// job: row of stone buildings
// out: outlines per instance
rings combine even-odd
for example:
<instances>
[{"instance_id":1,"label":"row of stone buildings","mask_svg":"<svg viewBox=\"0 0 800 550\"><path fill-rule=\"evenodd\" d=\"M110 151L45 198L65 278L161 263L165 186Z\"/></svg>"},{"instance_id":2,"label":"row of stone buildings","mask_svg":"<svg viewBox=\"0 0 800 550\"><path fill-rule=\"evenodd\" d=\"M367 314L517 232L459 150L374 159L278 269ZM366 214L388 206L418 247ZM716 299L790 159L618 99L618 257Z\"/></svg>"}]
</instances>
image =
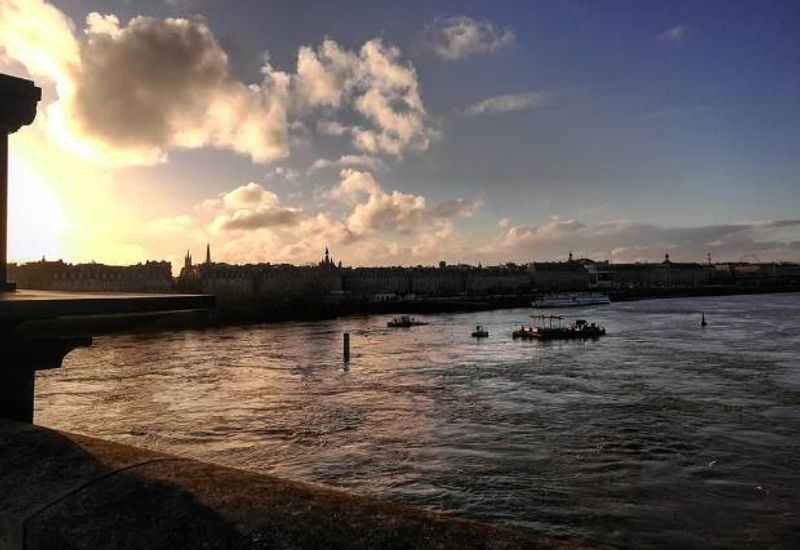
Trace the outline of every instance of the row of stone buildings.
<instances>
[{"instance_id":1,"label":"row of stone buildings","mask_svg":"<svg viewBox=\"0 0 800 550\"><path fill-rule=\"evenodd\" d=\"M520 265L510 263L498 266L447 265L442 261L438 267L344 267L332 259L327 248L321 261L317 265L259 264L234 265L212 262L209 246L204 263L195 264L188 252L178 279L173 279L170 262L148 262L131 266L109 266L95 263L69 264L62 261L42 261L10 266L11 277L23 288L77 291L154 292L183 291L215 294L222 303L285 303L300 299L319 301L365 300L382 301L439 297L504 295L540 292L674 288L695 288L713 285L751 286L800 284L800 265L789 263L750 264L746 263L725 263L709 264L672 262L668 255L659 263L612 263L570 258L565 262L536 262Z\"/></svg>"},{"instance_id":2,"label":"row of stone buildings","mask_svg":"<svg viewBox=\"0 0 800 550\"><path fill-rule=\"evenodd\" d=\"M175 286L169 261L151 261L128 266L113 266L97 263L70 264L62 261L47 261L44 257L42 260L23 264L10 263L8 267L9 278L17 283L18 288L48 290L98 292L171 292Z\"/></svg>"}]
</instances>

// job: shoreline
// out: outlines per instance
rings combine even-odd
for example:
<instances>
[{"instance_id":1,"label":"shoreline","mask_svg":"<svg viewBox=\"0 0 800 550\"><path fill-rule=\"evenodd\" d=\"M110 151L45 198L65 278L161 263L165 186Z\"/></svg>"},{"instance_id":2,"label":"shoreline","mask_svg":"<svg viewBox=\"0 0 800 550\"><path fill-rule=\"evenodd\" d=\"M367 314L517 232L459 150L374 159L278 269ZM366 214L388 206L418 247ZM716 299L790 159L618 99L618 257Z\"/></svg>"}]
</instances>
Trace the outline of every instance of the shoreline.
<instances>
[{"instance_id":1,"label":"shoreline","mask_svg":"<svg viewBox=\"0 0 800 550\"><path fill-rule=\"evenodd\" d=\"M62 335L78 335L84 332L90 332L94 334L149 333L176 330L203 330L240 325L269 324L292 322L311 322L361 316L403 314L428 315L448 313L463 313L521 308L531 308L531 301L542 293L484 297L448 297L406 301L376 302L346 302L338 304L318 304L300 303L284 306L267 311L251 307L223 308L213 312L202 312L109 316L66 318L50 321L32 323L28 330L29 334L54 333ZM677 298L691 298L800 293L800 286L773 288L735 288L731 287L666 289L632 289L608 293L612 303Z\"/></svg>"},{"instance_id":2,"label":"shoreline","mask_svg":"<svg viewBox=\"0 0 800 550\"><path fill-rule=\"evenodd\" d=\"M534 531L499 522L482 522L355 494L324 485L295 481L52 429L2 419L0 423L0 439L8 443L0 448L0 487L15 499L0 503L0 547L49 550L56 548L217 548L222 549L297 548L407 549L412 548L520 550L530 548L587 548L567 538L548 537Z\"/></svg>"}]
</instances>

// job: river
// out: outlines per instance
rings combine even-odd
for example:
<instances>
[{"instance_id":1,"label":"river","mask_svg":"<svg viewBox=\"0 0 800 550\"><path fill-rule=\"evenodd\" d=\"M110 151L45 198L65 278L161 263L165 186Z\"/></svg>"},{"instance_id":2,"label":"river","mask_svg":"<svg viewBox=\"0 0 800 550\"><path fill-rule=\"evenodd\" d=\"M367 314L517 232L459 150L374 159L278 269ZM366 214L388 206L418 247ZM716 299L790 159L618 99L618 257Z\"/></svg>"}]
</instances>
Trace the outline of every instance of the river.
<instances>
[{"instance_id":1,"label":"river","mask_svg":"<svg viewBox=\"0 0 800 550\"><path fill-rule=\"evenodd\" d=\"M603 323L609 334L598 341L515 342L509 333L532 313L526 309L424 316L431 325L406 329L386 329L387 315L309 322L97 337L93 346L70 353L62 368L37 375L36 422L42 425L284 477L327 484L355 492L488 521L508 523L593 545L620 547L800 547L800 294L632 301L562 313ZM352 333L352 359L346 367L341 360L342 332ZM477 342L468 335L479 322L490 330L490 338ZM701 310L710 324L699 327Z\"/></svg>"}]
</instances>

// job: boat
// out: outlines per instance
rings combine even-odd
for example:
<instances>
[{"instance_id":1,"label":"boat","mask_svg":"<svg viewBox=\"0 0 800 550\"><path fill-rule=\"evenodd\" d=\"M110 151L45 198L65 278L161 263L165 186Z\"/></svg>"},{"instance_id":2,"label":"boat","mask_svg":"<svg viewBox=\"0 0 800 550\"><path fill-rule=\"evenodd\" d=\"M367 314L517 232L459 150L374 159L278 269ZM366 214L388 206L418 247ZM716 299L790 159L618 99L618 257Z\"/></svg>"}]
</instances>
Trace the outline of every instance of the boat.
<instances>
[{"instance_id":1,"label":"boat","mask_svg":"<svg viewBox=\"0 0 800 550\"><path fill-rule=\"evenodd\" d=\"M590 293L588 294L558 294L539 297L532 302L532 306L538 308L552 308L575 307L602 305L607 305L611 303L608 295L597 293Z\"/></svg>"},{"instance_id":2,"label":"boat","mask_svg":"<svg viewBox=\"0 0 800 550\"><path fill-rule=\"evenodd\" d=\"M590 323L583 319L579 319L569 326L562 326L563 317L556 315L537 315L531 317L540 321L536 326L521 327L512 333L513 338L549 340L558 339L591 339L598 338L606 334L605 328L595 323Z\"/></svg>"},{"instance_id":3,"label":"boat","mask_svg":"<svg viewBox=\"0 0 800 550\"><path fill-rule=\"evenodd\" d=\"M471 334L472 337L477 338L485 338L489 336L489 334L487 330L481 325L477 325L475 329Z\"/></svg>"},{"instance_id":4,"label":"boat","mask_svg":"<svg viewBox=\"0 0 800 550\"><path fill-rule=\"evenodd\" d=\"M521 338L525 339L526 338L534 338L533 334L534 328L529 326L520 326L520 328L512 332L512 336L514 339Z\"/></svg>"},{"instance_id":5,"label":"boat","mask_svg":"<svg viewBox=\"0 0 800 550\"><path fill-rule=\"evenodd\" d=\"M428 325L428 323L423 321L418 320L413 317L403 315L403 316L394 318L386 324L388 328L406 328L415 326L419 326Z\"/></svg>"}]
</instances>

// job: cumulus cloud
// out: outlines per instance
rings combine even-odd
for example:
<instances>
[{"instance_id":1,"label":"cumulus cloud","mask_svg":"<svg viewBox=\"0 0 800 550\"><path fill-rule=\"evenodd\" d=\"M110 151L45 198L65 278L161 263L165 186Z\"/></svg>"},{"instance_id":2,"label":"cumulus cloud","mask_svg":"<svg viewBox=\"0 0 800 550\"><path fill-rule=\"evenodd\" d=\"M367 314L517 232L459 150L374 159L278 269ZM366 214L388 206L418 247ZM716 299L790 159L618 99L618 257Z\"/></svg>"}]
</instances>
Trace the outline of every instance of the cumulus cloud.
<instances>
[{"instance_id":1,"label":"cumulus cloud","mask_svg":"<svg viewBox=\"0 0 800 550\"><path fill-rule=\"evenodd\" d=\"M660 40L672 42L681 42L687 37L689 30L687 26L681 24L668 29L657 36Z\"/></svg>"},{"instance_id":2,"label":"cumulus cloud","mask_svg":"<svg viewBox=\"0 0 800 550\"><path fill-rule=\"evenodd\" d=\"M471 216L481 205L480 201L460 199L442 202L434 206L429 206L425 197L401 192L396 190L390 193L385 191L371 173L350 169L345 169L340 172L341 181L330 193L331 197L356 205L347 219L347 226L356 234L366 234L378 232L421 233L428 233L449 227L452 220Z\"/></svg>"},{"instance_id":3,"label":"cumulus cloud","mask_svg":"<svg viewBox=\"0 0 800 550\"><path fill-rule=\"evenodd\" d=\"M247 86L232 77L227 56L204 21L178 18L162 19L135 17L122 26L116 16L91 13L87 18L84 36L79 40L70 21L51 6L36 0L11 0L0 16L0 28L4 42L25 41L23 46L9 53L35 73L55 80L60 98L48 111L64 142L85 153L91 152L100 160L125 163L152 163L163 159L170 148L211 146L234 150L260 162L282 158L288 153L286 110L289 80L287 75L265 67L263 82ZM48 21L60 21L58 25L47 28ZM42 56L53 57L52 61L41 63ZM60 45L67 45L65 53L55 49ZM47 14L47 20L37 19L40 14Z\"/></svg>"},{"instance_id":4,"label":"cumulus cloud","mask_svg":"<svg viewBox=\"0 0 800 550\"><path fill-rule=\"evenodd\" d=\"M470 56L491 53L514 44L516 37L513 31L509 28L500 29L488 20L479 20L464 16L455 16L437 20L425 30L425 42L440 58L451 61L463 59Z\"/></svg>"},{"instance_id":5,"label":"cumulus cloud","mask_svg":"<svg viewBox=\"0 0 800 550\"><path fill-rule=\"evenodd\" d=\"M338 183L328 190L326 197L332 200L333 211L308 212L286 205L279 196L262 185L252 182L198 204L192 217L194 230L204 230L211 240L223 246L222 256L229 261L283 261L298 262L314 260L325 245L333 246L353 264L437 262L446 251L467 249L456 229L457 221L471 216L482 206L478 200L456 199L432 205L424 196L385 190L371 172L343 168Z\"/></svg>"},{"instance_id":6,"label":"cumulus cloud","mask_svg":"<svg viewBox=\"0 0 800 550\"><path fill-rule=\"evenodd\" d=\"M504 94L488 98L468 106L463 112L467 115L473 116L485 114L504 113L509 112L531 110L545 105L549 99L548 94L541 92L526 92L528 93L510 94Z\"/></svg>"},{"instance_id":7,"label":"cumulus cloud","mask_svg":"<svg viewBox=\"0 0 800 550\"><path fill-rule=\"evenodd\" d=\"M289 226L294 225L300 221L303 215L302 210L283 206L278 196L257 183L251 182L228 193L221 195L219 199L211 202L205 201L201 206L201 210L219 210L209 225L210 231L215 232L233 230L251 230L279 226Z\"/></svg>"},{"instance_id":8,"label":"cumulus cloud","mask_svg":"<svg viewBox=\"0 0 800 550\"><path fill-rule=\"evenodd\" d=\"M163 161L170 150L181 148L217 147L249 156L254 162L272 162L290 154L293 128L305 128L304 119L320 114L355 113L359 119L356 124L328 120L317 128L323 133L349 136L354 146L369 153L396 155L427 149L436 132L431 128L421 98L416 70L401 58L400 50L377 39L369 40L357 51L347 50L328 38L317 49L307 46L299 48L296 73L280 71L265 61L259 82L245 83L235 78L227 54L203 19L135 17L124 24L113 14L89 13L83 33L78 33L72 21L44 0L4 0L0 5L0 44L6 55L26 66L33 74L55 81L59 99L48 108L50 126L62 143L85 156L109 164L148 164Z\"/></svg>"},{"instance_id":9,"label":"cumulus cloud","mask_svg":"<svg viewBox=\"0 0 800 550\"><path fill-rule=\"evenodd\" d=\"M709 251L716 261L800 261L800 219L786 219L687 227L674 227L620 220L597 223L587 223L574 219L553 218L537 225L500 223L496 234L466 234L460 224L481 209L481 200L457 199L434 203L426 196L386 189L371 172L343 168L336 184L329 189L326 197L333 201L319 211L312 212L293 207L263 185L250 183L204 201L196 207L191 216L176 216L148 225L151 230L184 232L192 242L203 243L209 238L215 245L218 257L226 261L243 263L257 261L301 263L318 260L322 250L328 244L347 265L432 265L443 259L449 262L494 263L563 260L571 250L575 255L601 260L613 255L614 262L662 261L666 252L675 261L703 262Z\"/></svg>"},{"instance_id":10,"label":"cumulus cloud","mask_svg":"<svg viewBox=\"0 0 800 550\"><path fill-rule=\"evenodd\" d=\"M337 108L347 105L372 126L366 127L360 125L346 126L335 121L322 121L317 124L318 132L328 135L352 135L353 144L359 149L372 154L386 154L398 156L409 150L426 150L437 133L428 124L428 119L419 91L418 77L413 66L400 62L400 49L384 44L379 38L367 41L357 53L344 50L334 40L326 39L317 50L307 47L301 48L298 58L297 88L303 101L310 107L324 107Z\"/></svg>"}]
</instances>

